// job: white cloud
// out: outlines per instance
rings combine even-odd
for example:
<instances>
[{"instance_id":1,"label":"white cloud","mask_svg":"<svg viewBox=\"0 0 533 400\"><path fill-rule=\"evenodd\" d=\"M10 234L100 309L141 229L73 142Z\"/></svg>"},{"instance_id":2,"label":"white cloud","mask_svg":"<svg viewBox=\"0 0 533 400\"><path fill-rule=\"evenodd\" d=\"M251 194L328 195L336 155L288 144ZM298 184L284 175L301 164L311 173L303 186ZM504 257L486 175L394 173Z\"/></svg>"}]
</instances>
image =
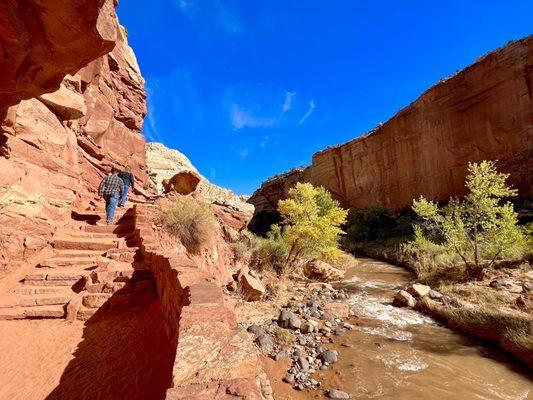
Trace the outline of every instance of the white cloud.
<instances>
[{"instance_id":1,"label":"white cloud","mask_svg":"<svg viewBox=\"0 0 533 400\"><path fill-rule=\"evenodd\" d=\"M244 128L249 128L270 127L274 126L278 122L276 118L266 118L258 117L234 103L231 106L231 119L233 130L238 130Z\"/></svg>"},{"instance_id":2,"label":"white cloud","mask_svg":"<svg viewBox=\"0 0 533 400\"><path fill-rule=\"evenodd\" d=\"M285 94L285 100L282 106L283 113L289 111L292 107L292 100L296 92L292 92L288 91Z\"/></svg>"},{"instance_id":3,"label":"white cloud","mask_svg":"<svg viewBox=\"0 0 533 400\"><path fill-rule=\"evenodd\" d=\"M241 150L238 154L241 159L245 159L249 154L249 150L246 148L245 148Z\"/></svg>"},{"instance_id":4,"label":"white cloud","mask_svg":"<svg viewBox=\"0 0 533 400\"><path fill-rule=\"evenodd\" d=\"M206 27L217 27L217 31L221 31L232 35L241 34L244 30L243 26L233 9L230 5L219 0L174 0L174 2L183 16L196 26L202 29Z\"/></svg>"},{"instance_id":5,"label":"white cloud","mask_svg":"<svg viewBox=\"0 0 533 400\"><path fill-rule=\"evenodd\" d=\"M316 105L313 99L309 103L309 107L306 113L300 120L298 123L299 124L303 124L308 117L313 113L316 108Z\"/></svg>"},{"instance_id":6,"label":"white cloud","mask_svg":"<svg viewBox=\"0 0 533 400\"><path fill-rule=\"evenodd\" d=\"M147 104L147 113L146 118L148 121L148 127L145 127L143 130L144 133L149 140L150 141L161 141L160 136L157 129L156 122L154 114L155 113L154 100L153 102L154 92L152 87L145 83L145 88L147 95L148 99Z\"/></svg>"}]
</instances>

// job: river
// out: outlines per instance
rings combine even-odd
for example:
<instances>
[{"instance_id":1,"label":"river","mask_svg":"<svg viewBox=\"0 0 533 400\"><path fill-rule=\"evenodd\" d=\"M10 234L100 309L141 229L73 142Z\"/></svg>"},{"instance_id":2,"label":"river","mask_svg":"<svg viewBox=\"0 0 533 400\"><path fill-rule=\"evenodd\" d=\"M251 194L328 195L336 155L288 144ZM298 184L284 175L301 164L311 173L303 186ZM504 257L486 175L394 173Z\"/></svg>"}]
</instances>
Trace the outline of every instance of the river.
<instances>
[{"instance_id":1,"label":"river","mask_svg":"<svg viewBox=\"0 0 533 400\"><path fill-rule=\"evenodd\" d=\"M330 386L337 386L350 394L351 398L404 400L421 399L428 400L533 399L533 380L526 370L496 347L482 344L476 340L444 327L430 318L414 310L390 306L391 299L398 288L413 279L412 274L404 269L382 262L363 258L345 274L346 282L340 286L351 291L350 305L353 313L357 316L355 329L342 336L333 347L339 351L339 361L331 371L317 373Z\"/></svg>"}]
</instances>

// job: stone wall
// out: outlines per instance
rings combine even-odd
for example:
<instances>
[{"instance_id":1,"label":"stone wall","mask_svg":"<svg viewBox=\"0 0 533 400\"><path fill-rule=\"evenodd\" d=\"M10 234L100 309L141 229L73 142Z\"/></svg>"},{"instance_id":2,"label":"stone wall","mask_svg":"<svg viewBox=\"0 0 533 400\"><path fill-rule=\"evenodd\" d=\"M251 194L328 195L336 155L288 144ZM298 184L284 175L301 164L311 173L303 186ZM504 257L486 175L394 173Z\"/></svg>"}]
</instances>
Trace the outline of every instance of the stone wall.
<instances>
[{"instance_id":1,"label":"stone wall","mask_svg":"<svg viewBox=\"0 0 533 400\"><path fill-rule=\"evenodd\" d=\"M195 399L226 399L259 400L261 397L257 380L259 374L257 353L253 348L250 335L236 326L236 318L233 308L224 296L222 289L216 282L221 279L216 272L203 267L185 254L178 256L165 255L157 244L146 207L135 205L135 229L145 262L150 266L156 282L156 291L160 302L167 333L172 344L176 349L176 356L173 369L172 386L167 392L166 400Z\"/></svg>"},{"instance_id":2,"label":"stone wall","mask_svg":"<svg viewBox=\"0 0 533 400\"><path fill-rule=\"evenodd\" d=\"M510 44L483 57L469 67L434 86L388 121L367 134L344 144L318 152L313 157L311 166L299 172L297 179L325 187L345 206L361 208L373 204L379 204L395 210L410 206L413 199L423 195L434 200L446 200L450 197L465 194L464 181L468 163L484 160L498 160L498 170L511 174L510 182L523 197L533 197L533 55L533 35ZM294 178L294 174L288 174L268 181L248 200L256 206L256 214L264 210L272 210L285 192L279 189L291 185L285 181Z\"/></svg>"}]
</instances>

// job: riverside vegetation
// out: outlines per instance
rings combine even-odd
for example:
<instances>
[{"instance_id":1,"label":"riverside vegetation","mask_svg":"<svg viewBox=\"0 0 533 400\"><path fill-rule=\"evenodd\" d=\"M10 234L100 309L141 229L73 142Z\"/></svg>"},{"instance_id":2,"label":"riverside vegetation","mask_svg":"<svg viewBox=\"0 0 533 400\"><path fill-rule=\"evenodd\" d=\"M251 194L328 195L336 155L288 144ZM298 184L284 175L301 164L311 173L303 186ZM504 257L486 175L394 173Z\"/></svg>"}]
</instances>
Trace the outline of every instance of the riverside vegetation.
<instances>
[{"instance_id":1,"label":"riverside vegetation","mask_svg":"<svg viewBox=\"0 0 533 400\"><path fill-rule=\"evenodd\" d=\"M520 225L512 204L504 200L516 195L516 191L506 185L507 174L499 173L492 162L484 161L477 164L469 164L469 171L465 183L468 193L463 199L452 199L446 204L441 206L422 197L414 201L412 210L395 214L380 206L369 207L363 210L351 210L346 228L348 233L343 242L346 249L409 267L414 271L419 282L430 286L447 298L445 306L425 297L418 306L445 320L449 324L485 339L496 341L530 365L533 348L533 304L532 300L533 276L530 263L533 255L532 223Z\"/></svg>"}]
</instances>

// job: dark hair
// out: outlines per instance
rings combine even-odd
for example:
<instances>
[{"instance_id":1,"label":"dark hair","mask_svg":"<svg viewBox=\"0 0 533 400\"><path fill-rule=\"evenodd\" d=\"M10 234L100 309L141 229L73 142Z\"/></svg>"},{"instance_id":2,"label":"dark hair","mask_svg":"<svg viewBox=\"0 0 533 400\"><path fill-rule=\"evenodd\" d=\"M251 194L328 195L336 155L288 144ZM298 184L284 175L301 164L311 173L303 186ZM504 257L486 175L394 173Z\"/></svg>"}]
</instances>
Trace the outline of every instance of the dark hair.
<instances>
[{"instance_id":1,"label":"dark hair","mask_svg":"<svg viewBox=\"0 0 533 400\"><path fill-rule=\"evenodd\" d=\"M113 166L111 169L111 173L117 173L119 172L119 168L118 170L117 168Z\"/></svg>"}]
</instances>

